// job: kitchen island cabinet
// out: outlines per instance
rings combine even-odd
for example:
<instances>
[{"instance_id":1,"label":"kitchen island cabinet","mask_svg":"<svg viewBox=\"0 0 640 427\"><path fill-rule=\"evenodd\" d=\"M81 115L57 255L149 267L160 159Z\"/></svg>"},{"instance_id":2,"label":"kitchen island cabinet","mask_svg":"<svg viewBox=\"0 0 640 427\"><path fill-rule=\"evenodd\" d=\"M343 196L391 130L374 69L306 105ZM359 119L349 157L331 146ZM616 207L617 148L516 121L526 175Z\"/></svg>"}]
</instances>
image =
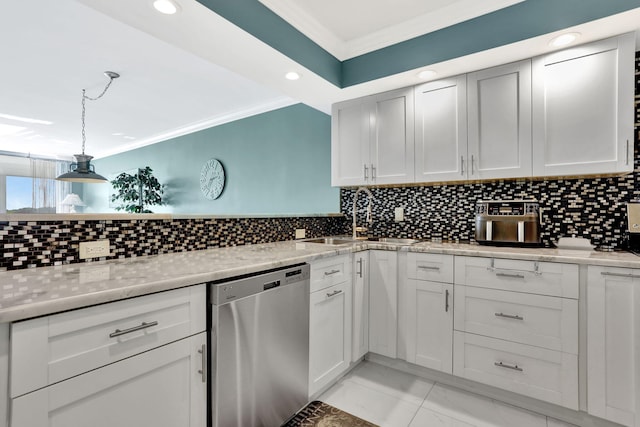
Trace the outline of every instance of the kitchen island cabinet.
<instances>
[{"instance_id":1,"label":"kitchen island cabinet","mask_svg":"<svg viewBox=\"0 0 640 427\"><path fill-rule=\"evenodd\" d=\"M630 427L640 427L640 269L631 269L591 266L588 268L587 287L587 367L588 413Z\"/></svg>"},{"instance_id":2,"label":"kitchen island cabinet","mask_svg":"<svg viewBox=\"0 0 640 427\"><path fill-rule=\"evenodd\" d=\"M206 285L198 285L13 323L11 327L10 369L11 427L30 427L63 426L67 427L104 426L137 426L142 425L204 427L207 419L206 318Z\"/></svg>"}]
</instances>

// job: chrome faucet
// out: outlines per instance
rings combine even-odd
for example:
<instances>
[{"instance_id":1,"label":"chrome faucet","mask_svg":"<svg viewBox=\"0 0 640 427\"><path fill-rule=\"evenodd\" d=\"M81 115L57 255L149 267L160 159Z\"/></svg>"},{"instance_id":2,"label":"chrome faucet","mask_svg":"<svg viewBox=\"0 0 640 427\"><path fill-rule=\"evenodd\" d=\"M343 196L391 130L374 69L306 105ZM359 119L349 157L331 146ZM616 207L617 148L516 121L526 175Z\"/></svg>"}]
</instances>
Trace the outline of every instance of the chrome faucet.
<instances>
[{"instance_id":1,"label":"chrome faucet","mask_svg":"<svg viewBox=\"0 0 640 427\"><path fill-rule=\"evenodd\" d=\"M356 219L357 207L357 201L359 193L363 191L367 193L368 197L368 203L367 208L366 221L368 224L372 224L372 213L373 199L373 195L369 189L365 187L359 187L356 192L354 196L353 205L353 240L359 239L358 232L367 232L367 227L358 227Z\"/></svg>"}]
</instances>

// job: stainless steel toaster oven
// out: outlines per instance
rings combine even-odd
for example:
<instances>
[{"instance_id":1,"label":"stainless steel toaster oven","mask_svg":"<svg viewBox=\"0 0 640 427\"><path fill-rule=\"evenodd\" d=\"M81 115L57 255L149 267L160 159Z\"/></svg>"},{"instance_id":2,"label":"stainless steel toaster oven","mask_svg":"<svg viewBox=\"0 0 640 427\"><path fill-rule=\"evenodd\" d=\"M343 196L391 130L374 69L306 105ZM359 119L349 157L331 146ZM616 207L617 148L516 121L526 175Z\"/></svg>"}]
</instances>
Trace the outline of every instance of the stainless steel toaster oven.
<instances>
[{"instance_id":1,"label":"stainless steel toaster oven","mask_svg":"<svg viewBox=\"0 0 640 427\"><path fill-rule=\"evenodd\" d=\"M493 201L478 201L476 205L475 226L475 239L479 244L496 245L525 246L541 246L540 227L540 210L539 203L534 200L495 200Z\"/></svg>"}]
</instances>

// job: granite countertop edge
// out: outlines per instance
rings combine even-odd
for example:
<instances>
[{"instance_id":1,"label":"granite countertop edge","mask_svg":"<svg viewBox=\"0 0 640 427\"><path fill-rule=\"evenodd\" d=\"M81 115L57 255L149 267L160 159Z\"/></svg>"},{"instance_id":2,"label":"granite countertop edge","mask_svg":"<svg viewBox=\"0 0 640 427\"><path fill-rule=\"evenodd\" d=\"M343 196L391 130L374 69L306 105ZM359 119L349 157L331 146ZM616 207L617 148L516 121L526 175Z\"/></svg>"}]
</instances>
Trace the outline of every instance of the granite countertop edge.
<instances>
[{"instance_id":1,"label":"granite countertop edge","mask_svg":"<svg viewBox=\"0 0 640 427\"><path fill-rule=\"evenodd\" d=\"M523 248L482 246L477 244L424 242L409 246L405 245L373 242L358 242L334 246L296 241L289 241L254 245L250 245L122 259L0 272L0 323L12 322L188 286L220 280L294 264L303 263L328 257L371 249L426 253L489 257L632 268L640 268L640 257L626 252L603 252L541 248Z\"/></svg>"}]
</instances>

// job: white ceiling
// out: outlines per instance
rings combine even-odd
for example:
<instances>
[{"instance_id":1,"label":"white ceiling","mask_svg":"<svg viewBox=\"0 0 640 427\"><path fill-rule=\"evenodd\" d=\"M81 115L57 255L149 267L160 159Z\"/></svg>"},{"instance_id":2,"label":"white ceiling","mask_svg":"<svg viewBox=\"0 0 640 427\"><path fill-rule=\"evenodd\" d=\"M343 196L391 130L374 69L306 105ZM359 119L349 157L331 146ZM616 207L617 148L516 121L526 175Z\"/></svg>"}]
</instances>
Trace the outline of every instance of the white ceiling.
<instances>
[{"instance_id":1,"label":"white ceiling","mask_svg":"<svg viewBox=\"0 0 640 427\"><path fill-rule=\"evenodd\" d=\"M334 102L420 83L414 70L346 88L340 89L217 15L194 0L178 0L181 12L172 16L160 15L152 9L150 0L27 0L6 2L0 18L0 35L3 41L0 86L0 113L49 121L54 124L33 124L0 117L0 150L69 158L80 151L81 89L86 88L89 96L98 95L108 80L101 72L111 70L121 74L103 98L87 104L87 153L99 158L297 102L302 102L327 113ZM270 7L280 6L278 13L330 52L346 55L375 49L515 3L511 0L400 0L393 2L382 0L306 0L295 6L298 0L260 0ZM550 34L503 47L432 65L440 78L530 57L549 51ZM586 42L633 30L640 26L640 8L629 12L572 28L584 34L579 42ZM294 82L283 79L285 72L296 70L304 77ZM21 134L6 135L12 130L6 126L25 127Z\"/></svg>"}]
</instances>

